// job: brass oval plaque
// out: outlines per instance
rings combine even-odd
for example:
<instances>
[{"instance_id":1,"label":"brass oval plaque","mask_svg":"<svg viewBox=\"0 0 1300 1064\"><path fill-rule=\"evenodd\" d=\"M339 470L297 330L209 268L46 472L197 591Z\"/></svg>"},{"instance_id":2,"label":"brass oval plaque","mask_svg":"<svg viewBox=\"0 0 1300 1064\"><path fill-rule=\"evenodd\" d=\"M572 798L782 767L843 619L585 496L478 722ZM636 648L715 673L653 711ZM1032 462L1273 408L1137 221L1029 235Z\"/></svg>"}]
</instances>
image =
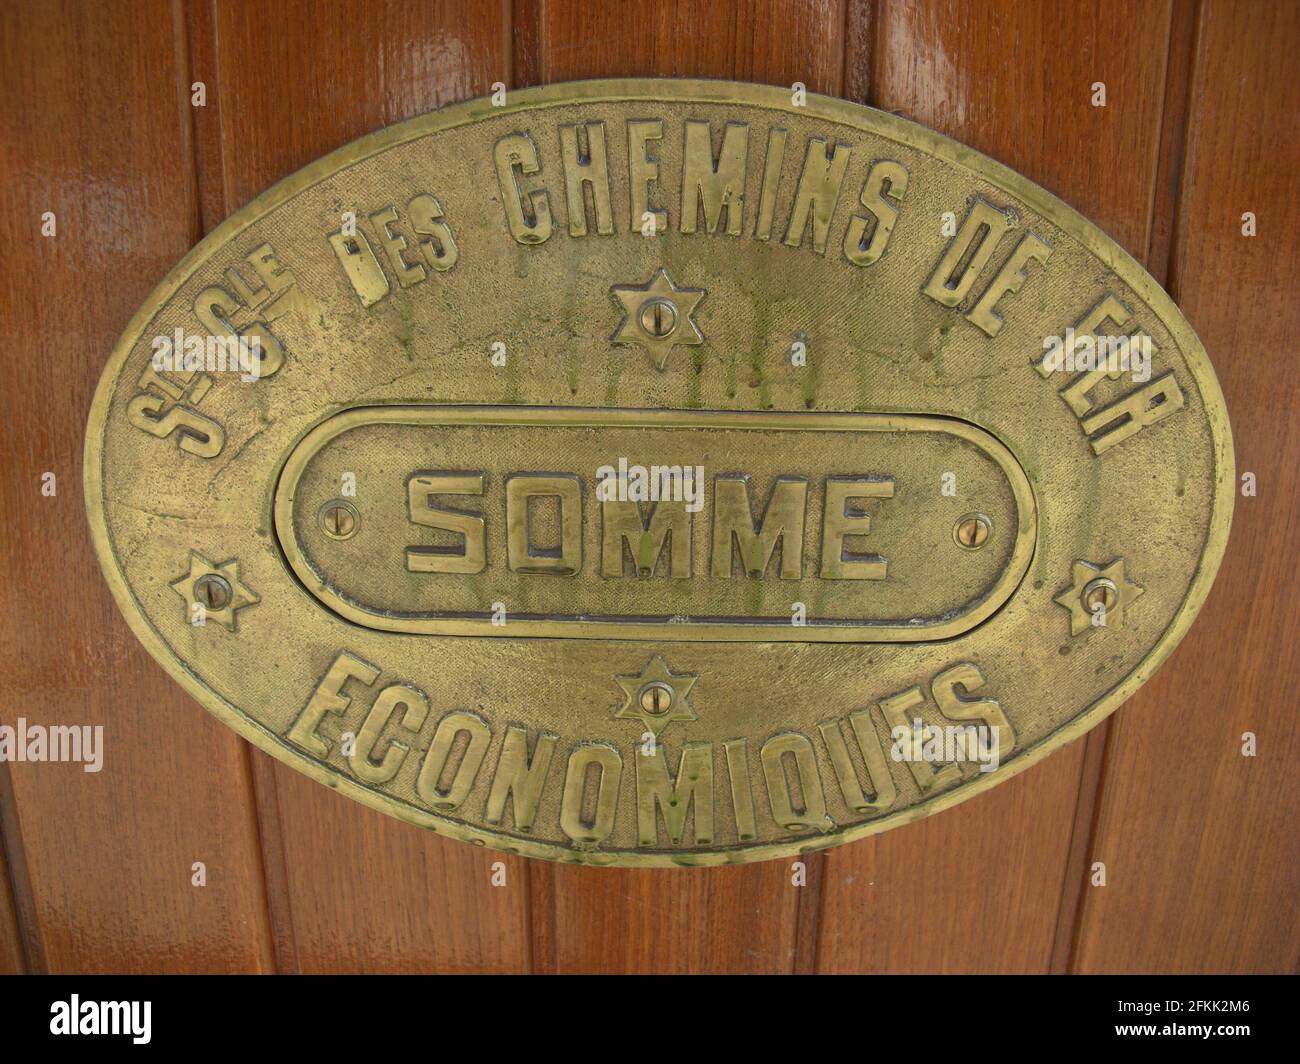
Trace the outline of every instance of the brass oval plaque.
<instances>
[{"instance_id":1,"label":"brass oval plaque","mask_svg":"<svg viewBox=\"0 0 1300 1064\"><path fill-rule=\"evenodd\" d=\"M1204 601L1227 541L1235 471L1225 406L1206 353L1171 300L1124 250L1058 200L995 162L910 122L844 102L722 82L626 80L551 86L449 108L367 136L286 179L222 224L162 281L115 347L92 405L85 454L87 508L101 565L130 624L153 655L211 711L261 748L369 806L454 837L525 855L597 864L714 866L810 851L906 823L987 789L1086 731L1122 703L1172 651Z\"/></svg>"}]
</instances>

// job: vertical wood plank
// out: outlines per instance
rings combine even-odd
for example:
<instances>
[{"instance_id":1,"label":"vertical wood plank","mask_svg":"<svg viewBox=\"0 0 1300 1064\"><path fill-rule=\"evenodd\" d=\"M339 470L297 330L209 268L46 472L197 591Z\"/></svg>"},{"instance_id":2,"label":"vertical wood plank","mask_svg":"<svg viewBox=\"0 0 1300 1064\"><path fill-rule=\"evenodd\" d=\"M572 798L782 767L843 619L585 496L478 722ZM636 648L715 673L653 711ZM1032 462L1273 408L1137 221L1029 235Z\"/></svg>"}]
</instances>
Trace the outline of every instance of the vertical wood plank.
<instances>
[{"instance_id":1,"label":"vertical wood plank","mask_svg":"<svg viewBox=\"0 0 1300 1064\"><path fill-rule=\"evenodd\" d=\"M1172 4L1166 67L1164 104L1161 121L1151 227L1146 264L1154 279L1168 287L1170 251L1181 181L1192 55L1195 41L1196 0L1177 0ZM1068 972L1077 934L1083 893L1087 889L1090 876L1090 851L1096 827L1096 817L1113 718L1103 722L1084 737L1084 761L1050 964L1052 973ZM1150 697L1139 691L1139 699Z\"/></svg>"},{"instance_id":2,"label":"vertical wood plank","mask_svg":"<svg viewBox=\"0 0 1300 1064\"><path fill-rule=\"evenodd\" d=\"M636 0L620 3L591 3L580 0L540 0L539 71L542 83L600 77L664 76L721 78L781 85L801 82L810 90L838 96L843 79L844 0Z\"/></svg>"},{"instance_id":3,"label":"vertical wood plank","mask_svg":"<svg viewBox=\"0 0 1300 1064\"><path fill-rule=\"evenodd\" d=\"M794 967L800 922L815 919L815 898L793 887L789 862L776 862L726 869L698 870L627 870L534 865L530 870L534 896L532 915L535 970L568 972L788 972ZM613 76L714 77L786 85L801 82L811 91L838 95L842 87L845 6L838 0L754 2L652 2L593 4L572 0L543 0L533 11L536 28L516 37L517 68L546 82Z\"/></svg>"},{"instance_id":4,"label":"vertical wood plank","mask_svg":"<svg viewBox=\"0 0 1300 1064\"><path fill-rule=\"evenodd\" d=\"M535 969L542 972L623 974L788 973L794 964L799 892L791 885L789 863L777 861L748 866L714 869L596 869L562 865L531 870L535 881L542 876L550 903L549 912L534 908L535 934L541 921L542 935L550 937L548 962L538 962Z\"/></svg>"},{"instance_id":5,"label":"vertical wood plank","mask_svg":"<svg viewBox=\"0 0 1300 1064\"><path fill-rule=\"evenodd\" d=\"M24 974L27 970L12 884L12 874L9 867L8 853L17 845L17 840L10 840L8 830L0 830L0 876L0 975ZM0 795L4 795L7 790L6 781L0 782ZM7 774L7 766L0 766L0 773Z\"/></svg>"},{"instance_id":6,"label":"vertical wood plank","mask_svg":"<svg viewBox=\"0 0 1300 1064\"><path fill-rule=\"evenodd\" d=\"M195 4L190 19L196 78L208 82L210 106L199 114L200 198L221 208L205 212L205 224L213 224L287 174L353 138L410 116L488 91L493 82L510 78L509 3L442 2L248 3ZM521 971L527 967L527 875L521 863L422 832L340 797L258 751L253 752L278 960L283 971ZM490 885L490 865L507 860L507 886Z\"/></svg>"},{"instance_id":7,"label":"vertical wood plank","mask_svg":"<svg viewBox=\"0 0 1300 1064\"><path fill-rule=\"evenodd\" d=\"M1300 321L1293 267L1300 184L1293 153L1300 136L1300 92L1291 67L1300 44L1300 9L1291 4L1209 2L1202 6L1194 64L1182 193L1173 242L1170 289L1199 333L1219 372L1232 421L1238 472L1254 472L1259 494L1237 499L1231 541L1210 599L1180 649L1114 723L1091 859L1106 863L1108 884L1085 892L1074 964L1077 971L1294 972L1300 957L1296 901L1300 894L1300 779L1293 768L1300 753L1294 678L1300 673L1300 608L1295 595L1295 560L1300 550L1300 433L1295 415L1300 399L1294 352ZM1241 756L1244 732L1257 735L1258 756ZM1255 213L1259 235L1242 235L1242 213Z\"/></svg>"},{"instance_id":8,"label":"vertical wood plank","mask_svg":"<svg viewBox=\"0 0 1300 1064\"><path fill-rule=\"evenodd\" d=\"M43 971L261 971L271 960L249 775L242 744L178 688L141 648L113 605L89 543L79 472L86 418L96 381L116 337L145 296L193 242L197 224L178 6L165 2L107 5L55 2L0 7L0 139L6 163L0 170L0 238L6 253L0 272L0 317L6 324L4 388L0 390L0 447L8 466L0 482L0 506L7 516L0 573L5 590L0 661L0 721L103 727L103 770L89 774L78 764L19 763L7 766L13 807L5 811L7 842L21 850L33 926L23 928ZM41 496L44 472L57 474L57 496ZM206 864L207 886L191 886L191 865ZM42 213L55 213L56 235L41 236Z\"/></svg>"},{"instance_id":9,"label":"vertical wood plank","mask_svg":"<svg viewBox=\"0 0 1300 1064\"><path fill-rule=\"evenodd\" d=\"M1171 4L1129 5L1116 0L1077 4L1014 0L1008 3L956 5L934 0L884 0L875 7L869 103L927 124L1028 175L1093 220L1139 259L1145 258L1151 240ZM990 792L940 815L826 854L817 966L820 971L943 971L1037 972L1050 969L1059 920L1073 926L1072 896L1065 914L1057 914L1072 853L1087 838L1103 734L1094 733L1092 758L1081 741ZM1092 107L1092 84L1106 84L1107 106Z\"/></svg>"}]
</instances>

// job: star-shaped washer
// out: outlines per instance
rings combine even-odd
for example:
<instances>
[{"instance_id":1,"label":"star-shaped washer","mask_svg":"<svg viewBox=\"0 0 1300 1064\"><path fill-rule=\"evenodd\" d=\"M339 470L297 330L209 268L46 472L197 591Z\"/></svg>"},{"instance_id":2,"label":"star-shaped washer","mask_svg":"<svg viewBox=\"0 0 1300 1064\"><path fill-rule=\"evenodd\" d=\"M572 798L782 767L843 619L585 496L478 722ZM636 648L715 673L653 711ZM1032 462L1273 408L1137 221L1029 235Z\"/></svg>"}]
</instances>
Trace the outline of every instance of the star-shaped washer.
<instances>
[{"instance_id":1,"label":"star-shaped washer","mask_svg":"<svg viewBox=\"0 0 1300 1064\"><path fill-rule=\"evenodd\" d=\"M640 344L649 352L657 370L664 371L672 345L701 345L704 337L691 317L706 293L703 289L679 288L662 266L644 286L616 285L610 290L624 309L624 318L610 340L617 344Z\"/></svg>"},{"instance_id":2,"label":"star-shaped washer","mask_svg":"<svg viewBox=\"0 0 1300 1064\"><path fill-rule=\"evenodd\" d=\"M696 680L697 675L673 674L662 657L654 656L647 663L639 675L614 677L626 694L626 702L613 714L617 718L627 718L639 721L656 737L673 721L692 721L698 718L687 697Z\"/></svg>"},{"instance_id":3,"label":"star-shaped washer","mask_svg":"<svg viewBox=\"0 0 1300 1064\"><path fill-rule=\"evenodd\" d=\"M187 616L193 618L195 605L203 605L204 619L214 621L234 632L237 626L236 613L241 608L256 604L260 601L259 597L240 581L237 561L233 559L218 565L209 561L196 551L190 551L189 571L168 585L187 601Z\"/></svg>"},{"instance_id":4,"label":"star-shaped washer","mask_svg":"<svg viewBox=\"0 0 1300 1064\"><path fill-rule=\"evenodd\" d=\"M1129 580L1125 571L1125 559L1119 556L1103 567L1078 559L1072 566L1072 585L1053 598L1055 602L1071 612L1071 635L1076 636L1086 632L1093 624L1094 611L1099 604L1104 610L1104 627L1122 627L1125 610L1144 592L1143 588Z\"/></svg>"}]
</instances>

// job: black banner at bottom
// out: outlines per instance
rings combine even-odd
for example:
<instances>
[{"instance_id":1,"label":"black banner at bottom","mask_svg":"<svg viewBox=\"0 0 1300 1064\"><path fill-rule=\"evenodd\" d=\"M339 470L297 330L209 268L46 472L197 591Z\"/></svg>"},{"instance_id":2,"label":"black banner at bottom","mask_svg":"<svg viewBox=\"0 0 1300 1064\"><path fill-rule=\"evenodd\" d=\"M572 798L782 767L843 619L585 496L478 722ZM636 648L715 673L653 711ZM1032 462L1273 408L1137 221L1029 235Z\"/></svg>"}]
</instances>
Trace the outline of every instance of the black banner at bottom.
<instances>
[{"instance_id":1,"label":"black banner at bottom","mask_svg":"<svg viewBox=\"0 0 1300 1064\"><path fill-rule=\"evenodd\" d=\"M408 1044L418 1052L462 1051L478 1041L488 1053L513 1045L607 1053L625 1039L664 1039L662 1051L680 1054L682 1034L694 1037L700 1054L721 1043L733 1052L751 1043L770 1053L788 1042L794 1052L811 1052L828 1037L873 1052L896 1042L901 1048L973 1042L991 1050L1017 1043L1025 1050L1057 1042L1072 1049L1158 1042L1182 1052L1199 1045L1218 1053L1271 1036L1273 1045L1293 1024L1295 983L1285 976L903 976L831 977L798 986L772 977L632 977L621 979L440 976L32 976L0 981L0 1011L7 1035L28 1044L94 1050L109 1044L132 1051L189 1049L269 1052L317 1047L342 1052L391 1053Z\"/></svg>"}]
</instances>

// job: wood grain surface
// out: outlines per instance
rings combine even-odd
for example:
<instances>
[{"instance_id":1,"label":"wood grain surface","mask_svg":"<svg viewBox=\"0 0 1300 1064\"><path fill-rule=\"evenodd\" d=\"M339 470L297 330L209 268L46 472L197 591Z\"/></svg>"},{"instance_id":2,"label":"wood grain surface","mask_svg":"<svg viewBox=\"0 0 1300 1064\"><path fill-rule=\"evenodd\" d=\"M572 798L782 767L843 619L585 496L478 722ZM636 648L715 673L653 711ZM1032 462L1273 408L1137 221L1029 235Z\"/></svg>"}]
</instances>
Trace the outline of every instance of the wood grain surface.
<instances>
[{"instance_id":1,"label":"wood grain surface","mask_svg":"<svg viewBox=\"0 0 1300 1064\"><path fill-rule=\"evenodd\" d=\"M344 3L210 3L193 10L194 80L206 80L218 106L198 111L200 142L210 146L197 175L200 194L221 204L215 223L267 187L321 155L371 130L485 92L510 71L508 7L471 1L431 4L352 2ZM261 752L253 750L258 812L266 845L266 864L280 970L294 971L522 971L528 966L528 881L524 863L418 831L330 792ZM280 29L284 24L311 25L313 47L303 48ZM506 887L492 887L490 865L501 859L508 865Z\"/></svg>"},{"instance_id":2,"label":"wood grain surface","mask_svg":"<svg viewBox=\"0 0 1300 1064\"><path fill-rule=\"evenodd\" d=\"M1300 19L1292 4L1205 4L1198 21L1187 122L1186 152L1171 260L1170 288L1214 360L1231 416L1238 472L1255 474L1257 495L1237 498L1230 546L1202 616L1169 662L1114 720L1090 860L1106 862L1108 885L1085 893L1074 966L1083 971L1173 971L1294 972L1300 952L1300 863L1296 836L1300 794L1297 677L1300 672L1300 607L1296 593L1296 560L1300 553L1300 422L1300 376L1294 362L1300 315L1294 270L1299 196L1300 88L1290 67L1300 49ZM1257 236L1242 236L1243 213L1256 215ZM1242 757L1243 735L1256 735L1258 755Z\"/></svg>"},{"instance_id":3,"label":"wood grain surface","mask_svg":"<svg viewBox=\"0 0 1300 1064\"><path fill-rule=\"evenodd\" d=\"M1034 0L1014 0L996 5L885 1L872 11L874 43L866 102L939 130L1013 167L1077 208L1140 260L1150 241L1170 13L1167 2L1135 6L1119 0L1080 5L1046 5ZM989 792L946 813L826 854L815 968L822 971L947 971L1032 972L1049 969L1074 841L1077 803L1097 765L1086 761L1083 740ZM1124 20L1127 31L1103 47L1104 27ZM1107 86L1107 107L1092 106L1093 85L1100 80ZM1050 63L1027 60L1042 54L1054 57Z\"/></svg>"},{"instance_id":4,"label":"wood grain surface","mask_svg":"<svg viewBox=\"0 0 1300 1064\"><path fill-rule=\"evenodd\" d=\"M22 974L26 968L18 920L10 885L10 874L2 847L0 849L0 975Z\"/></svg>"},{"instance_id":5,"label":"wood grain surface","mask_svg":"<svg viewBox=\"0 0 1300 1064\"><path fill-rule=\"evenodd\" d=\"M1288 0L1085 0L706 0L403 2L6 0L0 3L0 239L0 319L10 325L0 399L0 504L10 520L0 542L0 721L103 725L106 769L87 774L77 765L0 765L0 971L880 972L931 971L1294 971L1300 958L1297 679L1298 422L1296 227L1300 93L1287 65L1300 50L1300 5ZM1238 500L1229 552L1206 610L1173 658L1108 724L1000 787L931 819L807 859L808 886L795 887L789 861L714 870L596 870L509 859L424 833L348 801L252 749L206 714L136 644L105 588L88 541L80 481L81 444L90 397L112 343L149 290L201 235L278 179L358 136L409 116L506 86L627 75L700 76L805 86L906 115L1018 169L1093 219L1168 286L1208 347L1230 404L1239 470L1256 474L1258 494ZM1107 886L1088 885L1093 861L1106 863ZM1243 732L1257 736L1258 756L1240 756ZM40 495L43 473L57 474L58 495ZM506 886L490 886L493 862L505 861ZM40 235L44 211L55 212L57 236ZM1244 211L1256 214L1258 235L1240 234ZM202 81L207 106L190 106L191 85ZM1106 83L1107 106L1091 106L1095 82ZM208 885L190 885L199 860Z\"/></svg>"},{"instance_id":6,"label":"wood grain surface","mask_svg":"<svg viewBox=\"0 0 1300 1064\"><path fill-rule=\"evenodd\" d=\"M103 727L104 768L89 774L76 764L9 764L13 808L6 817L9 866L25 869L13 890L30 919L31 967L39 971L267 970L272 962L246 746L169 680L131 634L111 599L90 546L80 475L86 416L101 367L121 329L157 282L198 238L189 102L182 70L180 9L166 2L99 5L94 3L0 4L0 138L6 161L0 169L0 237L6 250L0 274L0 319L6 323L5 382L0 391L0 506L8 516L3 542L0 678L3 721ZM44 472L56 473L57 496L40 494ZM191 886L193 863L206 865L207 887ZM54 212L56 235L41 236L43 213Z\"/></svg>"}]
</instances>

